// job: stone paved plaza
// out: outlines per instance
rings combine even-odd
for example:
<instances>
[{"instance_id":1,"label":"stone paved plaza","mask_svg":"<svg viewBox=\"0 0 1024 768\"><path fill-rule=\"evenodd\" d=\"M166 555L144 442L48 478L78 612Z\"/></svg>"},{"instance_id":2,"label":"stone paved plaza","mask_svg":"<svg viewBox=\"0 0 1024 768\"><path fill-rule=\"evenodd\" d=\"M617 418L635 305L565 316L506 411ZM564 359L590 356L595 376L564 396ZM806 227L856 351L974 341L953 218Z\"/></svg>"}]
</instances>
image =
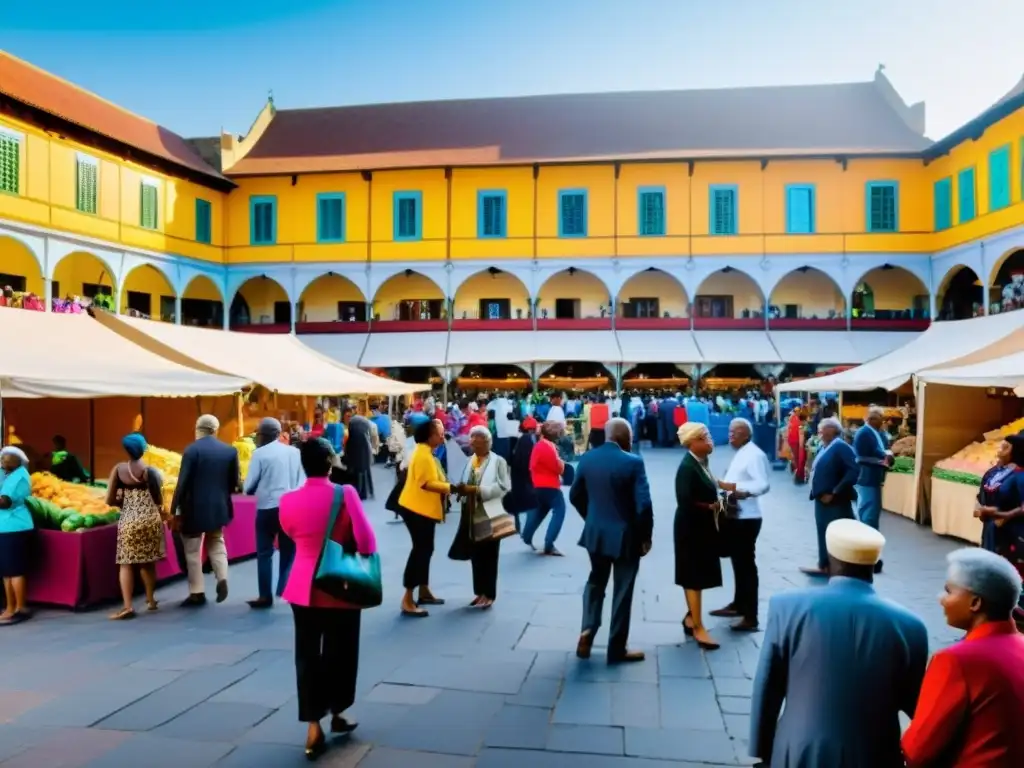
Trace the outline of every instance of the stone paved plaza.
<instances>
[{"instance_id":1,"label":"stone paved plaza","mask_svg":"<svg viewBox=\"0 0 1024 768\"><path fill-rule=\"evenodd\" d=\"M746 754L751 688L761 635L730 636L723 619L708 622L723 648L706 654L682 636L683 595L672 583L673 476L682 451L645 452L655 502L656 530L653 552L643 561L634 606L631 645L649 652L645 663L607 668L601 646L586 663L573 656L588 565L586 554L575 545L582 523L570 508L560 542L566 558L543 558L512 538L502 544L498 599L492 611L480 613L463 608L472 597L469 565L445 558L455 521L440 528L431 584L448 602L425 620L401 619L398 610L402 569L409 545L404 526L391 524L382 506L391 477L381 469L377 477L378 501L369 503L385 568L385 606L364 613L358 699L352 714L361 724L350 742L338 741L318 764L346 768L664 768L671 766L750 764ZM4 767L286 768L303 764L304 725L297 722L290 610L282 603L269 612L252 612L243 601L255 595L255 565L250 562L232 566L229 600L191 613L175 606L187 591L181 580L161 589L162 610L123 624L107 621L107 610L81 614L42 610L27 624L0 631L0 764ZM877 580L879 590L916 611L929 625L933 649L957 637L945 624L936 600L942 582L945 553L958 546L893 515L884 515L886 573ZM797 569L814 561L813 515L804 489L793 486L787 474L775 473L759 547L763 619L770 594L809 582ZM706 594L709 609L730 601L732 576L726 563L726 587ZM723 472L730 451L716 452L715 465Z\"/></svg>"}]
</instances>

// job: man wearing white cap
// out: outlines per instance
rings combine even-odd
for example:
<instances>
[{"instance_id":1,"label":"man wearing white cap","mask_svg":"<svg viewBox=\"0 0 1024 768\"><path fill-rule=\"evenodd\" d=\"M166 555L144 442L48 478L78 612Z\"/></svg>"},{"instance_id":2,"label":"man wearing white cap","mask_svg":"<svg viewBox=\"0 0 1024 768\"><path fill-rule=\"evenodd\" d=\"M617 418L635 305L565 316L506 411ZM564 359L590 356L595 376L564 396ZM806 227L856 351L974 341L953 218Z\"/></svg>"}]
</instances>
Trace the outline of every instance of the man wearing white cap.
<instances>
[{"instance_id":1,"label":"man wearing white cap","mask_svg":"<svg viewBox=\"0 0 1024 768\"><path fill-rule=\"evenodd\" d=\"M185 448L171 506L182 539L188 577L189 595L182 604L183 607L198 607L206 604L202 559L204 539L210 564L217 580L216 588L217 602L224 602L228 593L228 561L222 530L233 518L232 494L240 490L239 458L235 448L220 441L216 436L220 426L219 421L215 416L207 414L199 417L195 429L196 441Z\"/></svg>"},{"instance_id":2,"label":"man wearing white cap","mask_svg":"<svg viewBox=\"0 0 1024 768\"><path fill-rule=\"evenodd\" d=\"M875 564L879 561L886 540L878 531L859 521L845 519L832 522L825 533L831 578L827 587L784 592L772 598L752 697L750 753L775 768L790 766L862 766L876 768L902 765L899 711L913 717L928 657L927 631L923 622L901 606L877 595L872 585Z\"/></svg>"}]
</instances>

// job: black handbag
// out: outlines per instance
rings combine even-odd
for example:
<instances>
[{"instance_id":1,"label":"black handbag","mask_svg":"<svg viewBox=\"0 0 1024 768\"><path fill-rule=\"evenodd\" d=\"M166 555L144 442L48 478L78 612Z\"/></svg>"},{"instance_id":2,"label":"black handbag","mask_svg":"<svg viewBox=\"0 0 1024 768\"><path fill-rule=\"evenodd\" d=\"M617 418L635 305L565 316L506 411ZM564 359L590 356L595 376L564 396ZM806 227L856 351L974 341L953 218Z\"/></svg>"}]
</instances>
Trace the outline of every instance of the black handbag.
<instances>
[{"instance_id":1,"label":"black handbag","mask_svg":"<svg viewBox=\"0 0 1024 768\"><path fill-rule=\"evenodd\" d=\"M570 486L573 484L575 477L575 465L566 462L561 476L561 485L566 486Z\"/></svg>"},{"instance_id":2,"label":"black handbag","mask_svg":"<svg viewBox=\"0 0 1024 768\"><path fill-rule=\"evenodd\" d=\"M397 515L402 514L402 509L399 503L399 500L407 478L407 470L398 470L396 474L396 482L385 503L385 509L392 512Z\"/></svg>"}]
</instances>

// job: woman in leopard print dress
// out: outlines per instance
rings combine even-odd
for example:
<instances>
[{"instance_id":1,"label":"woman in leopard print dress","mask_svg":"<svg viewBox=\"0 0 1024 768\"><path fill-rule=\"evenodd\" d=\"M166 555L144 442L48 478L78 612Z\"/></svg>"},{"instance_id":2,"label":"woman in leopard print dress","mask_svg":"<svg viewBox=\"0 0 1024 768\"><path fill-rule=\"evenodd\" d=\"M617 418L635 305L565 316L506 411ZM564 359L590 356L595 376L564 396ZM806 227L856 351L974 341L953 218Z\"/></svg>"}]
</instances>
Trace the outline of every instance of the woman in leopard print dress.
<instances>
[{"instance_id":1,"label":"woman in leopard print dress","mask_svg":"<svg viewBox=\"0 0 1024 768\"><path fill-rule=\"evenodd\" d=\"M135 618L133 603L135 566L139 568L145 590L148 609L153 612L158 608L155 596L156 578L155 563L165 557L165 540L163 514L162 480L158 471L144 464L142 458L148 446L142 435L134 432L123 439L122 444L130 460L119 464L114 469L109 479L107 504L121 508L117 534L116 561L119 567L119 579L123 601L123 608L111 616L112 621Z\"/></svg>"}]
</instances>

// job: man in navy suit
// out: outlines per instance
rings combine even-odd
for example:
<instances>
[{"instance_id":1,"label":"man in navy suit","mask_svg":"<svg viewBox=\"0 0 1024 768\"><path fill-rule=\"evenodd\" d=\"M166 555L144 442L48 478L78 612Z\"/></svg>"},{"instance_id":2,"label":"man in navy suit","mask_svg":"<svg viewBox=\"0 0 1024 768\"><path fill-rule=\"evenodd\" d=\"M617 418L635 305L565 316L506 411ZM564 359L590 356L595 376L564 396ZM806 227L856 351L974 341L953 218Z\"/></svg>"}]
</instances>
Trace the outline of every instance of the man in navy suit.
<instances>
[{"instance_id":1,"label":"man in navy suit","mask_svg":"<svg viewBox=\"0 0 1024 768\"><path fill-rule=\"evenodd\" d=\"M842 424L835 418L826 418L819 423L819 433L822 445L812 464L810 497L814 502L818 552L817 567L801 569L808 575L828 576L828 556L826 548L825 534L829 524L835 520L853 518L853 503L856 498L855 486L859 471L854 450L841 438Z\"/></svg>"},{"instance_id":2,"label":"man in navy suit","mask_svg":"<svg viewBox=\"0 0 1024 768\"><path fill-rule=\"evenodd\" d=\"M771 599L751 705L750 753L775 768L863 766L873 768L893 768L904 765L901 753L899 711L914 716L928 658L928 635L924 622L901 606L876 594L872 584L874 566L886 542L879 532L856 520L843 519L830 523L826 534L831 576L828 586L781 593Z\"/></svg>"},{"instance_id":3,"label":"man in navy suit","mask_svg":"<svg viewBox=\"0 0 1024 768\"><path fill-rule=\"evenodd\" d=\"M887 471L892 461L892 456L888 449L888 438L883 432L884 410L877 406L871 406L868 410L865 423L854 435L853 446L859 467L859 474L856 486L857 499L857 519L878 530L880 526L880 520L882 501L882 489ZM876 573L882 570L882 560L876 564Z\"/></svg>"},{"instance_id":4,"label":"man in navy suit","mask_svg":"<svg viewBox=\"0 0 1024 768\"><path fill-rule=\"evenodd\" d=\"M643 459L631 452L632 435L629 423L623 418L611 418L605 426L606 443L585 453L578 465L569 496L570 501L585 521L579 544L588 551L591 562L591 572L584 592L582 629L577 648L577 657L589 658L595 635L600 627L606 588L614 570L613 603L607 661L613 663L643 661L644 653L627 649L633 592L641 558L650 550L653 531L653 508Z\"/></svg>"}]
</instances>

